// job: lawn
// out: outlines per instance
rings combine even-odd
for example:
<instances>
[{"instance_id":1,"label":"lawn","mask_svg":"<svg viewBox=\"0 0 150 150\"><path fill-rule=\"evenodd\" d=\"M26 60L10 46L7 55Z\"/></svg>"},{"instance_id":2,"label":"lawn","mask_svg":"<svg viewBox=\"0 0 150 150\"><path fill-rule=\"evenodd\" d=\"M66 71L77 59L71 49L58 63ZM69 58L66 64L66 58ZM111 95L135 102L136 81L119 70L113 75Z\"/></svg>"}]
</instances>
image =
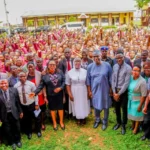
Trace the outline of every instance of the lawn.
<instances>
[{"instance_id":1,"label":"lawn","mask_svg":"<svg viewBox=\"0 0 150 150\"><path fill-rule=\"evenodd\" d=\"M135 135L132 134L132 131L129 130L131 122L129 120L127 128L127 132L124 136L120 134L120 129L116 130L118 131L113 131L112 128L114 126L115 122L115 114L113 113L113 109L110 109L109 123L108 127L105 132L101 130L101 124L97 129L93 129L93 124L94 118L93 114L88 117L87 124L84 126L80 126L80 127L76 125L75 121L71 120L65 120L66 127L66 131L62 131L59 126L59 130L57 132L53 131L52 125L48 122L47 121L47 126L46 131L43 132L43 137L41 138L37 138L36 134L33 134L32 140L28 140L26 136L24 134L22 138L23 147L19 150L146 150L150 149L149 145L150 141L145 141L143 142L139 140L139 139L142 134L142 133ZM10 150L12 149L3 145L0 148L0 150Z\"/></svg>"}]
</instances>

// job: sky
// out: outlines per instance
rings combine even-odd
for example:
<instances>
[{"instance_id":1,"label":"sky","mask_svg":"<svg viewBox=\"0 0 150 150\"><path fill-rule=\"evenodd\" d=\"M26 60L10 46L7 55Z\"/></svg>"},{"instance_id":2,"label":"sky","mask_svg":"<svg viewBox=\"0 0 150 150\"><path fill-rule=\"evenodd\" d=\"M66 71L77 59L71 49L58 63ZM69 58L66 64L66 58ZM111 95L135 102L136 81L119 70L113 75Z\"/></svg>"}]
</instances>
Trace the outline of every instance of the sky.
<instances>
[{"instance_id":1,"label":"sky","mask_svg":"<svg viewBox=\"0 0 150 150\"><path fill-rule=\"evenodd\" d=\"M135 5L135 1L133 0L10 0L6 0L7 5L7 9L9 13L8 17L11 24L15 24L22 23L22 21L21 17L25 12L30 11L39 11L60 9L60 8L65 7L67 10L67 7L75 7L79 5L83 6L86 4L90 7L93 3L95 1L95 2L97 1L98 5L104 6L102 5L104 4L105 6L103 7L107 8L107 5L113 5L114 9L115 7L119 7L122 5L127 8L129 7L130 8L134 6ZM4 24L6 21L5 11L4 6L4 0L0 0L0 21L3 21Z\"/></svg>"}]
</instances>

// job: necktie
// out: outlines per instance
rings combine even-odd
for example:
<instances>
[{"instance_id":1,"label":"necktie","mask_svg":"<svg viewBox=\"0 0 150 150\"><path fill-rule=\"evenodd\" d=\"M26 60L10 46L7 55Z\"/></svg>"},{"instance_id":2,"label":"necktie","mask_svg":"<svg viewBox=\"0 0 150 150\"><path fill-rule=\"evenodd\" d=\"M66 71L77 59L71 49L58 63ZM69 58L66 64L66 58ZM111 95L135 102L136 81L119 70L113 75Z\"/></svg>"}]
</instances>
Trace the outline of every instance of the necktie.
<instances>
[{"instance_id":1,"label":"necktie","mask_svg":"<svg viewBox=\"0 0 150 150\"><path fill-rule=\"evenodd\" d=\"M23 103L26 104L27 102L25 94L25 91L24 84L22 84L22 93L23 99Z\"/></svg>"},{"instance_id":2,"label":"necktie","mask_svg":"<svg viewBox=\"0 0 150 150\"><path fill-rule=\"evenodd\" d=\"M6 97L4 97L6 101L8 100L6 91L4 91L4 96Z\"/></svg>"},{"instance_id":3,"label":"necktie","mask_svg":"<svg viewBox=\"0 0 150 150\"><path fill-rule=\"evenodd\" d=\"M120 65L117 73L117 77L116 84L116 88L118 88L119 75L121 69L121 65Z\"/></svg>"},{"instance_id":4,"label":"necktie","mask_svg":"<svg viewBox=\"0 0 150 150\"><path fill-rule=\"evenodd\" d=\"M68 71L71 70L70 60L67 60L67 69Z\"/></svg>"}]
</instances>

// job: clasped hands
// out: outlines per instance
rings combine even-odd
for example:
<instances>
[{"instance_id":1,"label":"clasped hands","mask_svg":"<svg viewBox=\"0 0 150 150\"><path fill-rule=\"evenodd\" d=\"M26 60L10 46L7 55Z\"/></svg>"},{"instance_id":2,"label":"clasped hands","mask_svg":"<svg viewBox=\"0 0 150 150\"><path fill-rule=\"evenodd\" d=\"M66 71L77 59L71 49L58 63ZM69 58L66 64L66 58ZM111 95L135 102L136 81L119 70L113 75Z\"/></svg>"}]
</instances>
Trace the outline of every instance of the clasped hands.
<instances>
[{"instance_id":1,"label":"clasped hands","mask_svg":"<svg viewBox=\"0 0 150 150\"><path fill-rule=\"evenodd\" d=\"M114 93L113 96L114 99L117 103L119 101L120 97L120 95L116 93Z\"/></svg>"}]
</instances>

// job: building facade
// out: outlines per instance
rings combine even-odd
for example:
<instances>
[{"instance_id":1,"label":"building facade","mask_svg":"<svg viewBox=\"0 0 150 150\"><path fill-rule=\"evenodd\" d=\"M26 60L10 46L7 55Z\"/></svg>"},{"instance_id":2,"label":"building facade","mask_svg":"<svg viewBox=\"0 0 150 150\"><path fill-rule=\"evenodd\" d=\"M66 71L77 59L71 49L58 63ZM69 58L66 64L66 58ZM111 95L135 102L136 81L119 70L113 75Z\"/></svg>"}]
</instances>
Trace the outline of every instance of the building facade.
<instances>
[{"instance_id":1,"label":"building facade","mask_svg":"<svg viewBox=\"0 0 150 150\"><path fill-rule=\"evenodd\" d=\"M87 13L83 15L84 14L60 14L52 14L54 15L49 14L45 16L46 15L41 16L43 15L38 16L38 15L33 16L31 15L22 16L23 24L26 28L27 27L31 26L36 28L36 27L44 25L56 26L57 27L60 25L73 20L76 21L83 21L86 27L90 25L95 26L105 26L114 25L125 24L129 24L132 20L133 22L133 12L121 12L115 13L111 12L113 13L91 13ZM87 17L84 17L85 16Z\"/></svg>"}]
</instances>

